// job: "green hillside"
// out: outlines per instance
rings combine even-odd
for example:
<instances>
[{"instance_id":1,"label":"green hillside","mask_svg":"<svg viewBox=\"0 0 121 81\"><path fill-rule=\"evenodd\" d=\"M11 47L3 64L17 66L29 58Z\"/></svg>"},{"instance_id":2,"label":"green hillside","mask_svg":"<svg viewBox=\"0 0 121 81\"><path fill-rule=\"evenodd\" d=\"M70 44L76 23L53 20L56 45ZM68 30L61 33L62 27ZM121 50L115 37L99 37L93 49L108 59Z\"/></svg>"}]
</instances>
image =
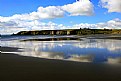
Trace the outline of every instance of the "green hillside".
<instances>
[{"instance_id":1,"label":"green hillside","mask_svg":"<svg viewBox=\"0 0 121 81\"><path fill-rule=\"evenodd\" d=\"M84 28L86 29L72 29L58 30L43 30L29 31L21 31L16 34L13 35L88 35L101 34L121 34L121 29L88 29Z\"/></svg>"}]
</instances>

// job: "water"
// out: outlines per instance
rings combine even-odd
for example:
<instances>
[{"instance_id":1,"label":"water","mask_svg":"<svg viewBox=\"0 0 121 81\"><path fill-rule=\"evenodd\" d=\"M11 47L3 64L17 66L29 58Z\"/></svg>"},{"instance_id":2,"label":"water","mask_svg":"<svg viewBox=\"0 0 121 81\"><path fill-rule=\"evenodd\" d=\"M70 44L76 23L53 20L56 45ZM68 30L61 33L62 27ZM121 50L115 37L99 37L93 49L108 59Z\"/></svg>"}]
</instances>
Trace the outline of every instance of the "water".
<instances>
[{"instance_id":1,"label":"water","mask_svg":"<svg viewBox=\"0 0 121 81\"><path fill-rule=\"evenodd\" d=\"M97 39L97 37L93 37L77 36L46 36L41 35L37 36L3 36L1 37L1 41L0 45L3 46L12 47L23 48L18 50L22 51L20 52L13 52L15 53L24 56L38 57L40 58L55 59L71 61L86 62L92 62L101 63L99 62L106 63L121 63L121 40L113 39Z\"/></svg>"}]
</instances>

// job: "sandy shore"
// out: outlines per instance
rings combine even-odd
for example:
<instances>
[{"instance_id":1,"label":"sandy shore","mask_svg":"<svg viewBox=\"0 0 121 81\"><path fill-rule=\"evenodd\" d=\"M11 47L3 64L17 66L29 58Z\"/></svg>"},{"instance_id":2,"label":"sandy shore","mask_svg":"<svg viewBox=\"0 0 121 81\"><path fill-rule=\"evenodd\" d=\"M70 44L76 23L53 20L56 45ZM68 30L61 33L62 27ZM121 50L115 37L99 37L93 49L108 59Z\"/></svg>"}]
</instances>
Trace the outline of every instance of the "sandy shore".
<instances>
[{"instance_id":1,"label":"sandy shore","mask_svg":"<svg viewBox=\"0 0 121 81\"><path fill-rule=\"evenodd\" d=\"M121 64L115 64L97 63L83 63L67 61L57 60L51 60L38 58L28 57L21 56L14 54L0 53L0 81L121 81ZM1 47L0 50L6 52L11 50L14 51L18 51L18 49L17 48Z\"/></svg>"}]
</instances>

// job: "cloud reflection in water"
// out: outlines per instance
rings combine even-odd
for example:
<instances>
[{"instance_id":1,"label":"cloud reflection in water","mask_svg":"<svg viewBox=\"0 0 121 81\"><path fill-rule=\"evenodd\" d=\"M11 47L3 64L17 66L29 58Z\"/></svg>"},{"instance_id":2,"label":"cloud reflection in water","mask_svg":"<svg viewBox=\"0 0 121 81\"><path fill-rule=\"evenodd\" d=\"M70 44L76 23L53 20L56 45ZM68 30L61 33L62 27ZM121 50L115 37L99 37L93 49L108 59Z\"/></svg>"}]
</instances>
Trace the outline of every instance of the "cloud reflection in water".
<instances>
[{"instance_id":1,"label":"cloud reflection in water","mask_svg":"<svg viewBox=\"0 0 121 81\"><path fill-rule=\"evenodd\" d=\"M114 58L112 59L108 57L121 57L121 40L105 39L86 39L86 38L82 41L51 41L25 41L21 42L17 40L7 41L1 41L1 46L7 46L11 47L26 48L20 50L24 52L19 52L18 54L20 55L36 57L42 58L55 59L63 59L75 61L84 62L106 62L104 61L110 62L114 62L115 59ZM121 63L121 62L120 62L116 60L116 62Z\"/></svg>"}]
</instances>

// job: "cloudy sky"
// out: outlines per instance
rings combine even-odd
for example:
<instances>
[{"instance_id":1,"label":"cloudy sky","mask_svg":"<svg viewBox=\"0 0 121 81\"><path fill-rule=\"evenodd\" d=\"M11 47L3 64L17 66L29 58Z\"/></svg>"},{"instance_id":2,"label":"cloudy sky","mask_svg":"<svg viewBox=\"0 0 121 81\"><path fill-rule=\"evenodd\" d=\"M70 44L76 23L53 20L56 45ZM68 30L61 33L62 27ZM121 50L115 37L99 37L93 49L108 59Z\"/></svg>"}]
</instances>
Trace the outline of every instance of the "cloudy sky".
<instances>
[{"instance_id":1,"label":"cloudy sky","mask_svg":"<svg viewBox=\"0 0 121 81\"><path fill-rule=\"evenodd\" d=\"M104 28L115 29L121 29L121 0L0 0L0 34L9 34L16 33L20 31L29 30L45 30L52 29L50 30L59 29L68 29L87 28L100 29Z\"/></svg>"}]
</instances>

